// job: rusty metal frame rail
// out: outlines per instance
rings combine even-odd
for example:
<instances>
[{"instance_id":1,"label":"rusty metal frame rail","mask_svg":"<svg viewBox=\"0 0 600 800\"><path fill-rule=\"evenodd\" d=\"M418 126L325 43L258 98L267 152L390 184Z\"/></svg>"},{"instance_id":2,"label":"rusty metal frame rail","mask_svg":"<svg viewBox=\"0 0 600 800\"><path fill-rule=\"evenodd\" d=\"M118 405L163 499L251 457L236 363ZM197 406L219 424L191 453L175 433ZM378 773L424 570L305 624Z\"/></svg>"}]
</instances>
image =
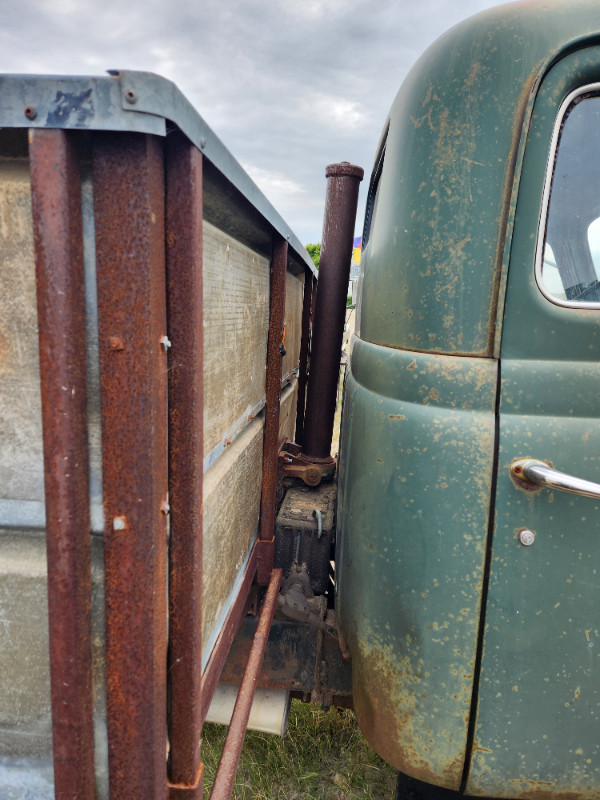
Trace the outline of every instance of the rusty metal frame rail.
<instances>
[{"instance_id":1,"label":"rusty metal frame rail","mask_svg":"<svg viewBox=\"0 0 600 800\"><path fill-rule=\"evenodd\" d=\"M60 130L29 131L29 144L36 271L43 430L51 690L55 796L60 799L76 797L91 800L95 797L91 625L91 533L89 503L89 458L87 432L87 398L85 313L80 174L70 134Z\"/></svg>"},{"instance_id":2,"label":"rusty metal frame rail","mask_svg":"<svg viewBox=\"0 0 600 800\"><path fill-rule=\"evenodd\" d=\"M242 679L218 769L210 796L212 800L229 800L232 793L251 708L262 664L284 570L278 568L272 572L246 668Z\"/></svg>"},{"instance_id":3,"label":"rusty metal frame rail","mask_svg":"<svg viewBox=\"0 0 600 800\"><path fill-rule=\"evenodd\" d=\"M246 611L249 593L256 573L258 542L256 542L248 561L239 592L218 638L209 661L202 677L201 686L201 721L205 719L233 641Z\"/></svg>"},{"instance_id":4,"label":"rusty metal frame rail","mask_svg":"<svg viewBox=\"0 0 600 800\"><path fill-rule=\"evenodd\" d=\"M273 249L271 269L270 304L267 357L265 417L263 448L263 474L260 513L259 542L257 573L257 582L263 586L269 583L273 567L275 518L277 483L277 467L279 447L279 422L280 418L282 342L285 313L285 289L288 254L288 242L275 234L273 241Z\"/></svg>"},{"instance_id":5,"label":"rusty metal frame rail","mask_svg":"<svg viewBox=\"0 0 600 800\"><path fill-rule=\"evenodd\" d=\"M203 214L202 155L190 141L178 133L168 137L166 148L166 189L167 293L170 342L164 342L169 349L169 493L170 515L169 578L169 651L168 670L170 686L169 733L169 800L200 800L203 791L201 754L202 706L201 677L202 646L202 555L203 445L203 324L202 223Z\"/></svg>"},{"instance_id":6,"label":"rusty metal frame rail","mask_svg":"<svg viewBox=\"0 0 600 800\"><path fill-rule=\"evenodd\" d=\"M166 330L164 207L164 170L162 140L146 134L95 132L92 138L102 413L103 487L106 524L104 537L108 751L110 797L167 800L166 734L167 592L167 395L165 338Z\"/></svg>"}]
</instances>

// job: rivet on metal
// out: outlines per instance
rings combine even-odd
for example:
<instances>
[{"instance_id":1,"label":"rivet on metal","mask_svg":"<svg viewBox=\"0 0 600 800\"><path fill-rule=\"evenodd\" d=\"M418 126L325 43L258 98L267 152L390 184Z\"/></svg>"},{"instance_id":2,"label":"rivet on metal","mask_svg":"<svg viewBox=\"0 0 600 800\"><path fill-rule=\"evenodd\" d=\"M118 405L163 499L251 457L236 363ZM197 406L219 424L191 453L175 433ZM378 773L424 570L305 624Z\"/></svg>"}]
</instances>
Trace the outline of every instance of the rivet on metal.
<instances>
[{"instance_id":1,"label":"rivet on metal","mask_svg":"<svg viewBox=\"0 0 600 800\"><path fill-rule=\"evenodd\" d=\"M137 94L134 90L130 89L129 89L125 91L125 97L126 101L130 104L136 104L138 100L138 98Z\"/></svg>"},{"instance_id":2,"label":"rivet on metal","mask_svg":"<svg viewBox=\"0 0 600 800\"><path fill-rule=\"evenodd\" d=\"M164 501L161 504L160 509L163 514L168 515L170 512L170 504Z\"/></svg>"},{"instance_id":3,"label":"rivet on metal","mask_svg":"<svg viewBox=\"0 0 600 800\"><path fill-rule=\"evenodd\" d=\"M35 107L30 105L29 105L24 108L24 113L27 119L31 120L35 119L37 115L37 111Z\"/></svg>"},{"instance_id":4,"label":"rivet on metal","mask_svg":"<svg viewBox=\"0 0 600 800\"><path fill-rule=\"evenodd\" d=\"M161 343L165 352L172 346L172 344L168 337L165 335L160 339L160 343Z\"/></svg>"},{"instance_id":5,"label":"rivet on metal","mask_svg":"<svg viewBox=\"0 0 600 800\"><path fill-rule=\"evenodd\" d=\"M121 337L114 336L109 338L109 346L111 350L120 351L125 349L124 343Z\"/></svg>"},{"instance_id":6,"label":"rivet on metal","mask_svg":"<svg viewBox=\"0 0 600 800\"><path fill-rule=\"evenodd\" d=\"M113 530L125 530L126 526L126 521L125 517L121 516L113 517Z\"/></svg>"},{"instance_id":7,"label":"rivet on metal","mask_svg":"<svg viewBox=\"0 0 600 800\"><path fill-rule=\"evenodd\" d=\"M200 148L203 149L206 147L206 143L207 143L205 138L201 138L200 141Z\"/></svg>"},{"instance_id":8,"label":"rivet on metal","mask_svg":"<svg viewBox=\"0 0 600 800\"><path fill-rule=\"evenodd\" d=\"M519 539L522 545L526 546L530 546L534 543L535 539L535 533L530 530L526 529L519 532Z\"/></svg>"}]
</instances>

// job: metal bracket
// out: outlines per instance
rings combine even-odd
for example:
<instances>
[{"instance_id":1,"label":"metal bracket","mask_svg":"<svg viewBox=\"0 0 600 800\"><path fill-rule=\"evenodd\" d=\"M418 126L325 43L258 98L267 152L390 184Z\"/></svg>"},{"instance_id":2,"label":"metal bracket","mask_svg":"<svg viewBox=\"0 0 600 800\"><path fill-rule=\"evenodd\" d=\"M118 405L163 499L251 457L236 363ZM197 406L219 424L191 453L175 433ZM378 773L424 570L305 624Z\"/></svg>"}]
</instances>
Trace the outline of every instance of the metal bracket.
<instances>
[{"instance_id":1,"label":"metal bracket","mask_svg":"<svg viewBox=\"0 0 600 800\"><path fill-rule=\"evenodd\" d=\"M301 446L286 440L279 451L279 464L281 473L284 477L294 477L303 480L306 485L313 487L317 486L324 480L334 480L337 466L337 459L332 457L325 459L318 459L305 456L302 452Z\"/></svg>"},{"instance_id":2,"label":"metal bracket","mask_svg":"<svg viewBox=\"0 0 600 800\"><path fill-rule=\"evenodd\" d=\"M287 618L302 622L306 622L318 629L320 633L324 633L337 640L344 659L348 659L349 655L345 640L340 630L335 611L327 608L327 601L324 595L315 596L312 591L306 565L294 567L283 583L277 602L278 611ZM322 646L322 637L319 641L319 651ZM320 660L319 654L316 662Z\"/></svg>"}]
</instances>

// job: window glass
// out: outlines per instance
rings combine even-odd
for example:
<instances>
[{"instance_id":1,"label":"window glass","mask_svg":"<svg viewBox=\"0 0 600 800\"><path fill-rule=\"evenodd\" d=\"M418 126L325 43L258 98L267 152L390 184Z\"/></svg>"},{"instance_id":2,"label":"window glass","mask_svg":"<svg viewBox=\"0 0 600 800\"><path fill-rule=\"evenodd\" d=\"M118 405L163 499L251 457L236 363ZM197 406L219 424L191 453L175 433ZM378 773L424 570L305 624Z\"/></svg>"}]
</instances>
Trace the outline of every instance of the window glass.
<instances>
[{"instance_id":1,"label":"window glass","mask_svg":"<svg viewBox=\"0 0 600 800\"><path fill-rule=\"evenodd\" d=\"M379 187L382 169L385 156L385 151L388 131L386 130L383 141L371 178L366 207L365 219L362 238L362 247L363 253L367 245L374 217L375 217L378 204L379 194Z\"/></svg>"},{"instance_id":2,"label":"window glass","mask_svg":"<svg viewBox=\"0 0 600 800\"><path fill-rule=\"evenodd\" d=\"M569 99L559 117L554 140L554 159L552 181L545 224L545 235L539 281L544 294L563 305L591 305L600 307L600 161L598 150L600 139L600 97L591 93L587 91Z\"/></svg>"}]
</instances>

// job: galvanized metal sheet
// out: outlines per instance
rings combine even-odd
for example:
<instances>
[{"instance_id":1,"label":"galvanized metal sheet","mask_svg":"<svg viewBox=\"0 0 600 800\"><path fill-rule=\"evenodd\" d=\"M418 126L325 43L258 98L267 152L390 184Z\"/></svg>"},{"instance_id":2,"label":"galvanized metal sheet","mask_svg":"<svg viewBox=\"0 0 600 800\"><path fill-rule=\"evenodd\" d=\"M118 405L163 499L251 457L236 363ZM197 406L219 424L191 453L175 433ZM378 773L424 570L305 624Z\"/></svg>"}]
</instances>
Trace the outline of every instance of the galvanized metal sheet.
<instances>
[{"instance_id":1,"label":"galvanized metal sheet","mask_svg":"<svg viewBox=\"0 0 600 800\"><path fill-rule=\"evenodd\" d=\"M0 80L0 115L2 127L63 128L146 132L165 136L166 124L163 114L142 114L126 113L129 109L123 110L120 80L116 77L1 75Z\"/></svg>"},{"instance_id":2,"label":"galvanized metal sheet","mask_svg":"<svg viewBox=\"0 0 600 800\"><path fill-rule=\"evenodd\" d=\"M0 407L2 422L0 429L0 492L4 500L33 501L41 502L44 498L41 407L39 383L39 365L35 274L31 212L31 199L28 160L0 161L0 338L1 347L0 364Z\"/></svg>"},{"instance_id":3,"label":"galvanized metal sheet","mask_svg":"<svg viewBox=\"0 0 600 800\"><path fill-rule=\"evenodd\" d=\"M262 480L264 413L248 426L204 476L203 609L203 646L202 669L204 670L228 613L236 599L250 552L258 531ZM296 397L295 385L284 390L282 397L282 426L288 434L290 421L295 417L294 401Z\"/></svg>"},{"instance_id":4,"label":"galvanized metal sheet","mask_svg":"<svg viewBox=\"0 0 600 800\"><path fill-rule=\"evenodd\" d=\"M51 790L49 797L54 797L52 761L52 728L50 698L46 550L45 537L38 531L24 528L8 531L0 529L0 669L2 691L0 697L0 793L4 797L5 787L15 787L15 800L20 800L29 791L42 798L49 783ZM102 542L95 536L92 541L92 635L94 702L96 789L101 800L108 800L108 770L106 756L106 701L104 675L104 603Z\"/></svg>"},{"instance_id":5,"label":"galvanized metal sheet","mask_svg":"<svg viewBox=\"0 0 600 800\"><path fill-rule=\"evenodd\" d=\"M29 163L27 159L2 159L0 164L0 350L0 414L3 423L0 432L0 524L10 527L45 527L41 405L39 374L38 336ZM90 485L92 529L99 533L103 528L102 489L100 454L100 410L97 345L97 318L95 294L95 259L91 197L91 181L84 173L82 195L84 261L86 292L86 337L87 341L89 442L91 463Z\"/></svg>"},{"instance_id":6,"label":"galvanized metal sheet","mask_svg":"<svg viewBox=\"0 0 600 800\"><path fill-rule=\"evenodd\" d=\"M315 272L314 266L303 245L249 176L180 91L172 82L152 73L112 70L109 77L0 75L0 128L45 127L141 132L166 136L167 120L177 125L261 216L255 221L275 230L290 243L296 264L303 269Z\"/></svg>"}]
</instances>

